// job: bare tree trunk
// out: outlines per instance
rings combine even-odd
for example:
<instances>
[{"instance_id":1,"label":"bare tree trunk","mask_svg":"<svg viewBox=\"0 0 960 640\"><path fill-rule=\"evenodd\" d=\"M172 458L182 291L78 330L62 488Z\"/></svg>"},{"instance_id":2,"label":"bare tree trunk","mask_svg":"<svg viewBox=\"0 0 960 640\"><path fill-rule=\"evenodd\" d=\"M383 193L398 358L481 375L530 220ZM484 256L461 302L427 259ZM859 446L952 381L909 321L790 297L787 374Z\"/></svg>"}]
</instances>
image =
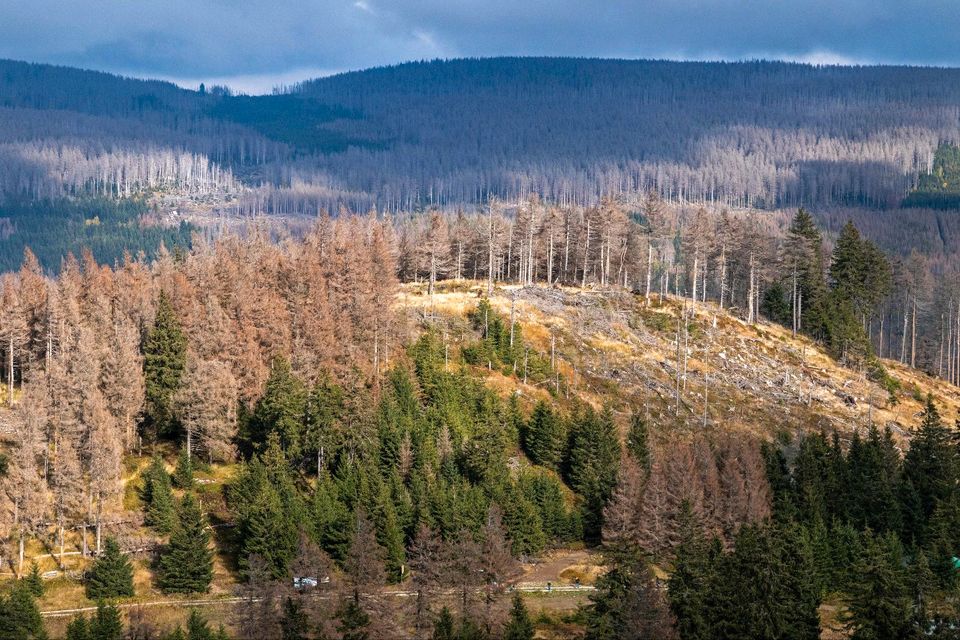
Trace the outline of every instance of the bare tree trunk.
<instances>
[{"instance_id":1,"label":"bare tree trunk","mask_svg":"<svg viewBox=\"0 0 960 640\"><path fill-rule=\"evenodd\" d=\"M697 295L698 291L699 262L699 249L696 249L694 253L692 288L692 299L695 304L698 299Z\"/></svg>"},{"instance_id":2,"label":"bare tree trunk","mask_svg":"<svg viewBox=\"0 0 960 640\"><path fill-rule=\"evenodd\" d=\"M588 216L586 224L585 247L581 288L585 288L587 279L590 238L590 221Z\"/></svg>"},{"instance_id":3,"label":"bare tree trunk","mask_svg":"<svg viewBox=\"0 0 960 640\"><path fill-rule=\"evenodd\" d=\"M645 299L647 304L649 305L650 301L652 277L652 243L648 242L647 270L646 275L646 282Z\"/></svg>"},{"instance_id":4,"label":"bare tree trunk","mask_svg":"<svg viewBox=\"0 0 960 640\"><path fill-rule=\"evenodd\" d=\"M720 261L721 261L720 270L720 298L719 303L721 311L724 307L726 287L726 267L725 244L722 245Z\"/></svg>"},{"instance_id":5,"label":"bare tree trunk","mask_svg":"<svg viewBox=\"0 0 960 640\"><path fill-rule=\"evenodd\" d=\"M754 255L751 253L749 257L749 278L748 301L748 324L754 324L755 320L754 298L755 274Z\"/></svg>"},{"instance_id":6,"label":"bare tree trunk","mask_svg":"<svg viewBox=\"0 0 960 640\"><path fill-rule=\"evenodd\" d=\"M9 367L8 372L8 406L13 407L14 401L14 337L12 331L9 340L9 353L8 355L9 359L8 363Z\"/></svg>"},{"instance_id":7,"label":"bare tree trunk","mask_svg":"<svg viewBox=\"0 0 960 640\"><path fill-rule=\"evenodd\" d=\"M917 299L914 295L913 304L911 339L911 357L910 366L915 368L916 356L916 325L917 303Z\"/></svg>"},{"instance_id":8,"label":"bare tree trunk","mask_svg":"<svg viewBox=\"0 0 960 640\"><path fill-rule=\"evenodd\" d=\"M906 342L908 330L908 325L909 309L905 306L903 320L903 326L901 342L900 364L906 364Z\"/></svg>"},{"instance_id":9,"label":"bare tree trunk","mask_svg":"<svg viewBox=\"0 0 960 640\"><path fill-rule=\"evenodd\" d=\"M23 577L23 568L25 557L25 536L22 528L19 534L19 543L18 562L17 577L18 579Z\"/></svg>"},{"instance_id":10,"label":"bare tree trunk","mask_svg":"<svg viewBox=\"0 0 960 640\"><path fill-rule=\"evenodd\" d=\"M943 377L943 358L944 352L945 330L945 321L944 314L941 313L941 334L939 344L938 367L938 377Z\"/></svg>"},{"instance_id":11,"label":"bare tree trunk","mask_svg":"<svg viewBox=\"0 0 960 640\"><path fill-rule=\"evenodd\" d=\"M798 327L797 326L798 317L797 314L797 273L796 264L794 264L792 282L792 334L795 339Z\"/></svg>"},{"instance_id":12,"label":"bare tree trunk","mask_svg":"<svg viewBox=\"0 0 960 640\"><path fill-rule=\"evenodd\" d=\"M547 269L547 284L552 286L553 282L553 273L554 251L553 235L552 230L549 237L549 251Z\"/></svg>"},{"instance_id":13,"label":"bare tree trunk","mask_svg":"<svg viewBox=\"0 0 960 640\"><path fill-rule=\"evenodd\" d=\"M884 336L884 332L885 316L881 314L878 342L878 357L883 358Z\"/></svg>"},{"instance_id":14,"label":"bare tree trunk","mask_svg":"<svg viewBox=\"0 0 960 640\"><path fill-rule=\"evenodd\" d=\"M488 280L487 293L488 297L492 296L493 290L493 277L494 269L493 264L494 254L493 239L494 241L493 226L493 213L492 206L489 210L488 219Z\"/></svg>"}]
</instances>

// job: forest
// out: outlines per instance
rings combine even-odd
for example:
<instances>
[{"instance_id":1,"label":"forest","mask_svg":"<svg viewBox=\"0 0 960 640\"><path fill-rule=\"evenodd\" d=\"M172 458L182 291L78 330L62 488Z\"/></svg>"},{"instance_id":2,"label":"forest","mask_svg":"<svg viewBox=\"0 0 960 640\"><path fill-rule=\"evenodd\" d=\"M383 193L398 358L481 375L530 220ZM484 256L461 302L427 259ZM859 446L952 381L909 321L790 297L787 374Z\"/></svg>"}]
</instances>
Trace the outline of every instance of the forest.
<instances>
[{"instance_id":1,"label":"forest","mask_svg":"<svg viewBox=\"0 0 960 640\"><path fill-rule=\"evenodd\" d=\"M604 196L656 190L667 200L765 208L836 205L895 207L932 170L937 147L958 142L956 70L939 68L815 66L775 62L716 63L545 58L491 58L419 62L336 75L276 89L274 96L238 96L222 86L194 92L161 82L127 79L96 72L11 61L0 61L0 194L50 198L79 193L129 195L139 189L175 188L193 194L245 192L243 198L222 205L237 213L315 214L324 209L403 211L483 203L494 197L513 201L535 194L563 205L593 205Z\"/></svg>"},{"instance_id":2,"label":"forest","mask_svg":"<svg viewBox=\"0 0 960 640\"><path fill-rule=\"evenodd\" d=\"M421 62L335 75L252 96L51 66L0 60L0 575L0 638L213 640L231 637L349 640L405 637L466 640L534 638L818 638L827 631L858 639L956 638L960 516L960 439L943 399L923 392L960 385L960 228L953 213L958 190L958 72L953 69L523 58ZM710 411L732 413L745 388L711 390L708 370L691 346L716 332L732 332L744 354L769 359L771 336L799 352L799 370L812 380L827 367L806 354L815 350L850 379L878 386L883 397L859 398L843 384L833 394L845 406L869 406L870 426L835 418L809 393L799 417L727 431ZM591 333L577 322L599 307L626 336L670 336L669 357L630 361L657 408L580 361L517 300L535 290L542 301L575 300L574 333ZM550 583L520 590L521 575L558 554L601 559L562 612L549 611ZM213 228L170 213L171 201L238 222ZM160 599L198 606L176 619L157 617L145 606ZM872 411L920 402L888 424L874 424ZM646 367L670 379L667 393L643 375ZM603 352L603 341L577 347Z\"/></svg>"},{"instance_id":3,"label":"forest","mask_svg":"<svg viewBox=\"0 0 960 640\"><path fill-rule=\"evenodd\" d=\"M276 240L262 229L208 240L198 235L189 250L126 257L112 266L98 264L90 252L65 260L57 276L46 276L32 252L3 282L4 453L2 467L3 564L16 575L0 598L0 629L12 638L46 637L36 598L65 583L44 581L33 559L41 548L62 568L78 553L86 569L65 582L80 583L97 611L72 617L67 638L180 637L389 638L532 638L536 624L526 599L508 591L522 563L554 549L585 548L601 551L608 568L582 607L560 623L591 638L817 638L821 632L820 604L840 598L846 604L840 624L856 638L950 637L959 615L953 609L960 448L931 398L904 455L891 432L781 434L772 439L658 421L640 406L592 404L552 355L529 349L523 323L491 306L488 295L505 286L629 291L651 309L670 300L740 316L746 327L773 320L822 344L834 357L884 385L895 404L901 390L876 355L880 349L915 360L917 337L870 332L894 288L895 265L848 223L828 253L813 216L797 210L781 243L752 221L726 216L716 231L703 211L676 220L654 193L640 212L629 212L614 200L565 213L533 200L508 218L494 207L474 216L419 215L400 220L369 216L320 217L306 237ZM171 597L211 593L228 580L240 604L216 624L194 609L184 630L120 608L146 590ZM443 284L473 283L479 294L458 325L440 324L428 305ZM415 321L393 306L402 282L418 283L426 306ZM488 382L492 373L540 394L503 394ZM942 363L954 375L956 334Z\"/></svg>"}]
</instances>

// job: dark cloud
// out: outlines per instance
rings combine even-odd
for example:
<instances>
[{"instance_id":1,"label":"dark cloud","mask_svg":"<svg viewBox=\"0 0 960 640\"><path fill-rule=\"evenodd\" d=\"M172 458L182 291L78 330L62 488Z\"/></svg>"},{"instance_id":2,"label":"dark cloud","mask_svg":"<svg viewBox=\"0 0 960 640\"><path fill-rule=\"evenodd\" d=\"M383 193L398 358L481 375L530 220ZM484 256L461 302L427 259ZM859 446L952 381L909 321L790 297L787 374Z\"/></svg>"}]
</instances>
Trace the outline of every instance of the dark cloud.
<instances>
[{"instance_id":1,"label":"dark cloud","mask_svg":"<svg viewBox=\"0 0 960 640\"><path fill-rule=\"evenodd\" d=\"M135 75L168 77L186 80L235 79L250 85L305 74L360 68L418 58L505 55L557 55L715 59L771 57L820 62L843 62L960 65L960 37L955 0L643 0L487 0L483 2L454 0L113 0L0 0L0 57L63 63Z\"/></svg>"}]
</instances>

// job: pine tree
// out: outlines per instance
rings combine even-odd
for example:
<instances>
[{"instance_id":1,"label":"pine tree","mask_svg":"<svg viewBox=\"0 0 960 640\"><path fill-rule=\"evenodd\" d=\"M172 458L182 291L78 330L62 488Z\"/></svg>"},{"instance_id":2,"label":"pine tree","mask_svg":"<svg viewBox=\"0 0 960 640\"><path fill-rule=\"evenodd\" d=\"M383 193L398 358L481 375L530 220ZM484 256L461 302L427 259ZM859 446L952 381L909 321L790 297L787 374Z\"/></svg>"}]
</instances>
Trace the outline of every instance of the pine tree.
<instances>
[{"instance_id":1,"label":"pine tree","mask_svg":"<svg viewBox=\"0 0 960 640\"><path fill-rule=\"evenodd\" d=\"M159 533L164 534L168 533L172 530L175 520L175 505L170 477L165 468L162 460L159 456L155 456L144 474L143 498L145 503L145 523Z\"/></svg>"},{"instance_id":2,"label":"pine tree","mask_svg":"<svg viewBox=\"0 0 960 640\"><path fill-rule=\"evenodd\" d=\"M903 505L903 540L923 545L930 536L930 523L939 506L948 504L960 478L960 459L957 446L953 443L950 431L944 426L932 397L928 397L921 425L912 439L903 463L901 498Z\"/></svg>"},{"instance_id":3,"label":"pine tree","mask_svg":"<svg viewBox=\"0 0 960 640\"><path fill-rule=\"evenodd\" d=\"M44 592L44 585L38 564L32 561L29 573L23 578L24 585L35 598L41 598Z\"/></svg>"},{"instance_id":4,"label":"pine tree","mask_svg":"<svg viewBox=\"0 0 960 640\"><path fill-rule=\"evenodd\" d=\"M121 551L115 539L107 538L103 552L95 561L88 575L86 585L86 596L92 600L98 600L134 596L133 576L133 568L129 560Z\"/></svg>"},{"instance_id":5,"label":"pine tree","mask_svg":"<svg viewBox=\"0 0 960 640\"><path fill-rule=\"evenodd\" d=\"M894 534L878 537L867 533L862 556L856 566L857 579L851 585L847 610L844 620L851 631L853 640L881 640L906 638L911 621L911 598L902 566L902 550Z\"/></svg>"},{"instance_id":6,"label":"pine tree","mask_svg":"<svg viewBox=\"0 0 960 640\"><path fill-rule=\"evenodd\" d=\"M598 539L602 530L603 510L616 485L621 452L619 438L610 409L606 407L600 415L588 406L575 417L570 439L571 443L567 465L567 476L572 487L584 499L584 530L586 536L592 540Z\"/></svg>"},{"instance_id":7,"label":"pine tree","mask_svg":"<svg viewBox=\"0 0 960 640\"><path fill-rule=\"evenodd\" d=\"M503 635L504 640L533 640L535 633L535 628L533 623L529 616L527 609L519 593L515 593L513 598L509 621Z\"/></svg>"},{"instance_id":8,"label":"pine tree","mask_svg":"<svg viewBox=\"0 0 960 640\"><path fill-rule=\"evenodd\" d=\"M96 612L89 624L89 635L92 640L123 640L123 625L119 610L113 605L105 603L101 599L98 603Z\"/></svg>"},{"instance_id":9,"label":"pine tree","mask_svg":"<svg viewBox=\"0 0 960 640\"><path fill-rule=\"evenodd\" d=\"M186 354L187 340L174 310L166 293L161 291L158 301L155 321L144 342L144 358L145 396L147 416L149 422L156 434L170 435L173 425L172 399L179 387L186 364Z\"/></svg>"},{"instance_id":10,"label":"pine tree","mask_svg":"<svg viewBox=\"0 0 960 640\"><path fill-rule=\"evenodd\" d=\"M6 597L0 596L0 638L10 638L14 640L43 640L47 638L42 619L33 595L25 585L16 584L10 594Z\"/></svg>"},{"instance_id":11,"label":"pine tree","mask_svg":"<svg viewBox=\"0 0 960 640\"><path fill-rule=\"evenodd\" d=\"M562 459L566 442L566 431L561 417L554 413L545 402L539 401L535 407L524 432L524 446L531 459L536 463L552 469L558 469Z\"/></svg>"},{"instance_id":12,"label":"pine tree","mask_svg":"<svg viewBox=\"0 0 960 640\"><path fill-rule=\"evenodd\" d=\"M192 460L187 454L186 450L182 450L178 456L177 461L172 478L172 482L174 486L180 489L189 490L193 489L194 484Z\"/></svg>"},{"instance_id":13,"label":"pine tree","mask_svg":"<svg viewBox=\"0 0 960 640\"><path fill-rule=\"evenodd\" d=\"M170 537L169 543L160 556L159 565L158 587L166 593L195 593L208 591L212 578L212 552L209 547L210 537L205 518L196 499L188 493L182 500L177 511L176 523Z\"/></svg>"},{"instance_id":14,"label":"pine tree","mask_svg":"<svg viewBox=\"0 0 960 640\"><path fill-rule=\"evenodd\" d=\"M84 614L79 614L71 620L66 629L66 640L94 640L91 638L88 620Z\"/></svg>"},{"instance_id":15,"label":"pine tree","mask_svg":"<svg viewBox=\"0 0 960 640\"><path fill-rule=\"evenodd\" d=\"M278 358L273 361L271 371L263 393L255 408L250 427L250 438L255 446L264 446L270 434L275 433L279 436L279 443L288 460L298 464L304 453L304 421L307 393L302 381L294 375L288 361L283 358Z\"/></svg>"}]
</instances>

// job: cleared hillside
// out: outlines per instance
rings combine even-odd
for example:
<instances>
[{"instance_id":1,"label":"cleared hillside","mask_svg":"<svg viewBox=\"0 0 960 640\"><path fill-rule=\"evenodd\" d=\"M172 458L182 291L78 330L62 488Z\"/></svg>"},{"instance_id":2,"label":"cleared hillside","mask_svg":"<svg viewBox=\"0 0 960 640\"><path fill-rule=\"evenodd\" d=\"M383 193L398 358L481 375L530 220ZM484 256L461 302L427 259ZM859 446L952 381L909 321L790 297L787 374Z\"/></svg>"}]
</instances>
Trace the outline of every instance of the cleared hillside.
<instances>
[{"instance_id":1,"label":"cleared hillside","mask_svg":"<svg viewBox=\"0 0 960 640\"><path fill-rule=\"evenodd\" d=\"M887 426L903 441L917 424L927 394L931 394L949 419L960 410L960 388L890 360L881 361L900 387L893 395L863 372L843 366L812 341L776 324L764 322L751 325L713 303L695 303L670 296L661 303L656 295L648 307L643 297L617 290L528 287L497 287L491 305L509 318L511 306L530 347L549 358L553 343L561 375L560 396L570 394L600 405L607 402L623 413L639 408L663 431L679 427L703 429L705 408L707 428L741 432L768 439L781 434L793 435L810 430L836 431L847 436L870 425ZM421 285L404 285L399 304L421 318L435 314L447 327L453 341L466 313L475 307L486 283L443 287L430 299ZM546 395L548 385L523 386L521 370L515 378L489 372L489 383L533 397ZM678 317L687 314L687 335L681 330L679 358L677 344ZM680 368L680 405L677 411L677 372Z\"/></svg>"}]
</instances>

